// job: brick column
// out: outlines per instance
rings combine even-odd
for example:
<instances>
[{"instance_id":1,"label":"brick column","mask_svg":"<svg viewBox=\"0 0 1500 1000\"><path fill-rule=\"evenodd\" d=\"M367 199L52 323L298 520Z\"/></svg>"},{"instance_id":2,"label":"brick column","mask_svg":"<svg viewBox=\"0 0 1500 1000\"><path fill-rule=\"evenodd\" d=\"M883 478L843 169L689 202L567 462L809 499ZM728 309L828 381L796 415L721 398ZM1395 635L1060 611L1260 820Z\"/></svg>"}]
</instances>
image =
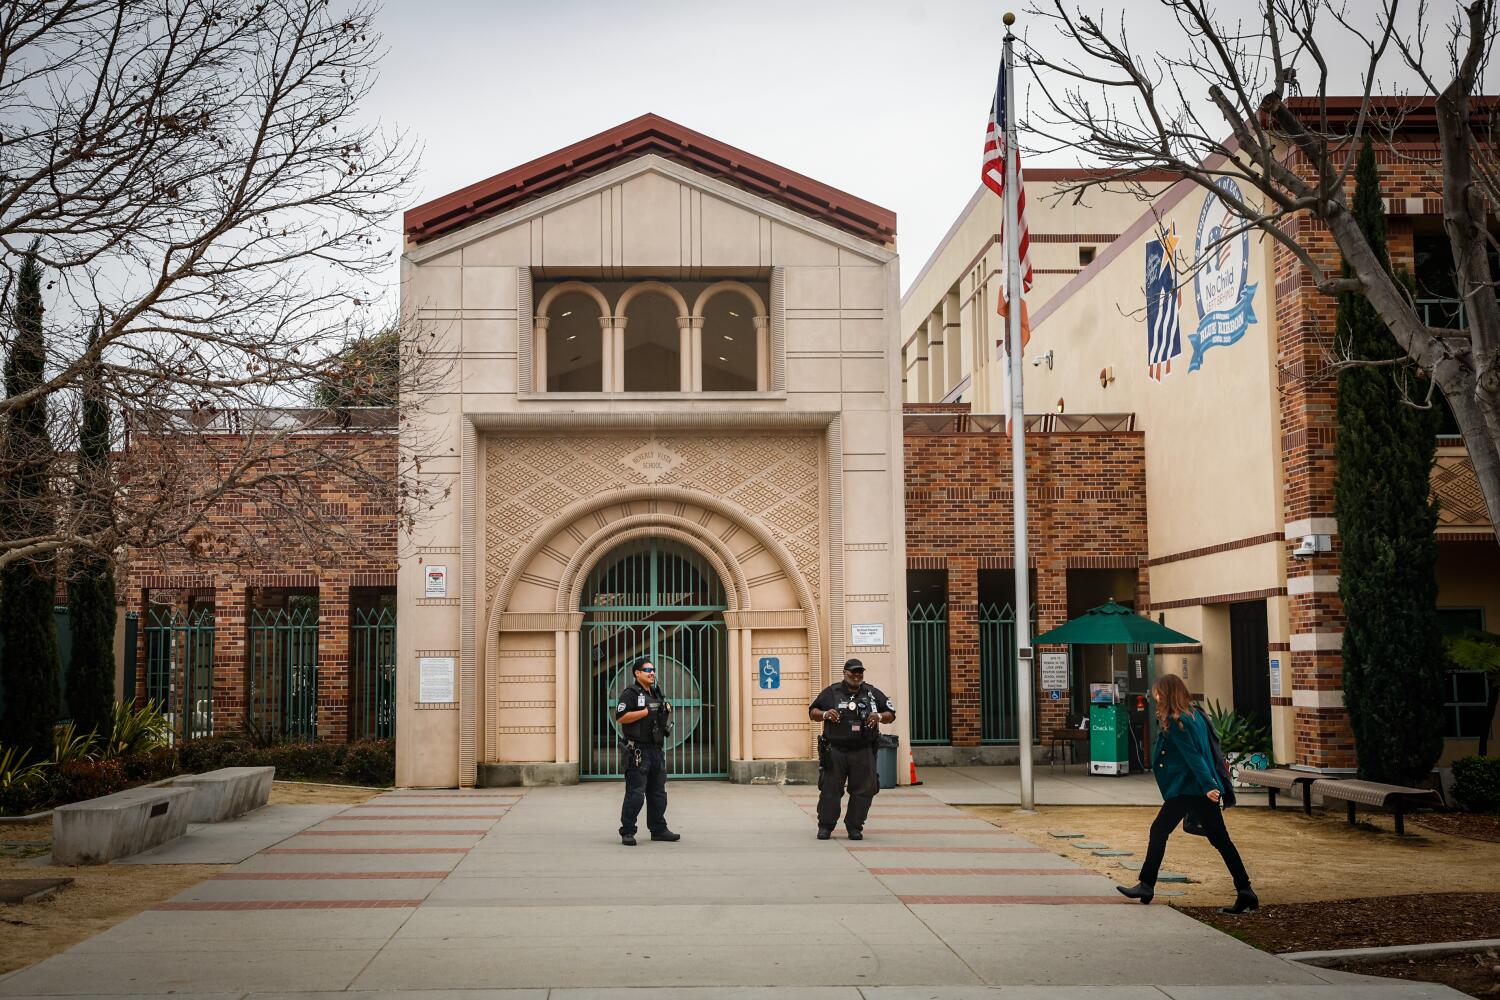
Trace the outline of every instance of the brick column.
<instances>
[{"instance_id":1,"label":"brick column","mask_svg":"<svg viewBox=\"0 0 1500 1000\"><path fill-rule=\"evenodd\" d=\"M1036 566L1036 591L1033 598L1037 607L1037 635L1067 622L1068 605L1066 560L1058 558L1038 559ZM1064 652L1067 646L1037 647L1034 662L1034 685L1038 736L1044 739L1048 733L1065 725L1070 706L1070 691L1063 691L1057 700L1052 699L1050 693L1040 689L1040 655L1042 651Z\"/></svg>"},{"instance_id":2,"label":"brick column","mask_svg":"<svg viewBox=\"0 0 1500 1000\"><path fill-rule=\"evenodd\" d=\"M981 693L978 606L978 559L973 556L951 556L947 558L948 648L950 701L950 741L953 746L977 747L981 739Z\"/></svg>"},{"instance_id":3,"label":"brick column","mask_svg":"<svg viewBox=\"0 0 1500 1000\"><path fill-rule=\"evenodd\" d=\"M213 726L215 733L244 731L248 712L247 694L249 686L247 645L248 611L248 589L241 580L216 580L214 595L214 616L215 626L214 645Z\"/></svg>"},{"instance_id":4,"label":"brick column","mask_svg":"<svg viewBox=\"0 0 1500 1000\"><path fill-rule=\"evenodd\" d=\"M317 731L320 740L338 742L348 740L349 676L349 634L350 588L347 576L319 579L319 612L317 710Z\"/></svg>"}]
</instances>

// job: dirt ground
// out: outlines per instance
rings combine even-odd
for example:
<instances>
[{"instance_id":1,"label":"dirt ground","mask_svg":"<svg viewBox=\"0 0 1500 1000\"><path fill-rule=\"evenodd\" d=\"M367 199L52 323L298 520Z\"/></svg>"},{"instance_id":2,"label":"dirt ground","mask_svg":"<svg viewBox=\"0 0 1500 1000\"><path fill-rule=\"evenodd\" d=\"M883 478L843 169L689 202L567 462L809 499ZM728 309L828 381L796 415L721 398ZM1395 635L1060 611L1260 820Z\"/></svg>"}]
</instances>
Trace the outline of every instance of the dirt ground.
<instances>
[{"instance_id":1,"label":"dirt ground","mask_svg":"<svg viewBox=\"0 0 1500 1000\"><path fill-rule=\"evenodd\" d=\"M1434 958L1402 959L1376 963L1347 963L1333 967L1352 973L1426 982L1439 982L1477 998L1500 996L1500 955L1493 951L1479 954L1453 955Z\"/></svg>"},{"instance_id":2,"label":"dirt ground","mask_svg":"<svg viewBox=\"0 0 1500 1000\"><path fill-rule=\"evenodd\" d=\"M0 826L0 876L18 878L71 877L75 882L45 899L33 903L13 905L0 904L0 974L29 965L57 953L171 897L227 867L218 865L107 865L80 867L53 866L43 867L20 866L22 861L49 853L52 833L50 820L39 823ZM379 793L377 789L276 781L270 797L271 804L361 803Z\"/></svg>"},{"instance_id":3,"label":"dirt ground","mask_svg":"<svg viewBox=\"0 0 1500 1000\"><path fill-rule=\"evenodd\" d=\"M1263 903L1289 903L1417 893L1500 891L1500 844L1451 836L1408 821L1406 837L1395 837L1390 816L1373 814L1358 826L1348 826L1341 812L1304 817L1299 810L1241 807L1227 811L1225 820ZM1100 858L1049 835L1049 831L1074 831L1086 834L1085 840L1136 853L1129 860L1140 861L1145 851L1149 826L1157 810L1149 807L1043 807L1031 816L1020 814L1013 806L972 806L965 809L1013 833L1128 885L1136 881L1135 873L1118 867L1118 858ZM1183 873L1194 881L1186 884L1158 883L1158 900L1184 906L1221 905L1233 899L1233 887L1215 850L1203 839L1177 831L1168 843L1163 870ZM1182 896L1163 899L1164 892L1180 889Z\"/></svg>"},{"instance_id":4,"label":"dirt ground","mask_svg":"<svg viewBox=\"0 0 1500 1000\"><path fill-rule=\"evenodd\" d=\"M1183 907L1183 911L1263 950L1274 952L1322 951L1362 947L1381 947L1453 941L1492 940L1500 937L1500 892L1484 893L1467 892L1400 895L1330 901L1265 905L1252 914L1222 915L1214 907Z\"/></svg>"}]
</instances>

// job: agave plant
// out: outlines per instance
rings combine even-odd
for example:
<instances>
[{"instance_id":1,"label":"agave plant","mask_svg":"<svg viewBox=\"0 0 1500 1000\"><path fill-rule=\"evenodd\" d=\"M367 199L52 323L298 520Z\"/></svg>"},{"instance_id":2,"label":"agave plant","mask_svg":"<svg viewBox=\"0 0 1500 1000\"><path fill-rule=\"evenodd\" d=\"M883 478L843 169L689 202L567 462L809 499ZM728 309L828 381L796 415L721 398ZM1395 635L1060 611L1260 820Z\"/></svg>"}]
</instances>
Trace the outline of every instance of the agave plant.
<instances>
[{"instance_id":1,"label":"agave plant","mask_svg":"<svg viewBox=\"0 0 1500 1000\"><path fill-rule=\"evenodd\" d=\"M127 757L163 748L169 745L171 733L170 725L157 702L151 701L139 709L128 703L116 703L113 708L110 731L101 750L104 757Z\"/></svg>"},{"instance_id":2,"label":"agave plant","mask_svg":"<svg viewBox=\"0 0 1500 1000\"><path fill-rule=\"evenodd\" d=\"M1218 736L1221 747L1226 757L1233 759L1260 754L1270 758L1272 751L1271 736L1265 727L1257 725L1249 718L1230 709L1223 708L1216 700L1206 705L1208 717Z\"/></svg>"},{"instance_id":3,"label":"agave plant","mask_svg":"<svg viewBox=\"0 0 1500 1000\"><path fill-rule=\"evenodd\" d=\"M79 734L74 723L70 721L54 728L54 751L51 763L58 766L96 759L98 738L94 732Z\"/></svg>"},{"instance_id":4,"label":"agave plant","mask_svg":"<svg viewBox=\"0 0 1500 1000\"><path fill-rule=\"evenodd\" d=\"M44 765L40 763L28 763L29 751L15 748L2 748L0 752L0 791L7 791L26 787L42 777L44 773Z\"/></svg>"}]
</instances>

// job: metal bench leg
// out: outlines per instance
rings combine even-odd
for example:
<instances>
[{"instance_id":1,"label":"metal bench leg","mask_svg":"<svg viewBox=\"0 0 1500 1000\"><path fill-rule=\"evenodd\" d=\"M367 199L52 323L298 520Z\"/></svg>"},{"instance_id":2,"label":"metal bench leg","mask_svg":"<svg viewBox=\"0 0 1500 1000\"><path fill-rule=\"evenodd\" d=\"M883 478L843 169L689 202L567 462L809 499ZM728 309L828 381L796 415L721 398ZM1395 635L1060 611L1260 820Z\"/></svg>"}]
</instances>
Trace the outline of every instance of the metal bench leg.
<instances>
[{"instance_id":1,"label":"metal bench leg","mask_svg":"<svg viewBox=\"0 0 1500 1000\"><path fill-rule=\"evenodd\" d=\"M1309 784L1303 783L1301 789L1304 815L1308 817L1312 816L1311 788Z\"/></svg>"},{"instance_id":2,"label":"metal bench leg","mask_svg":"<svg viewBox=\"0 0 1500 1000\"><path fill-rule=\"evenodd\" d=\"M1277 789L1273 787L1267 787L1268 797L1268 807L1273 810L1276 808Z\"/></svg>"},{"instance_id":3,"label":"metal bench leg","mask_svg":"<svg viewBox=\"0 0 1500 1000\"><path fill-rule=\"evenodd\" d=\"M1352 825L1356 823L1356 805L1353 801L1347 803L1347 822Z\"/></svg>"},{"instance_id":4,"label":"metal bench leg","mask_svg":"<svg viewBox=\"0 0 1500 1000\"><path fill-rule=\"evenodd\" d=\"M1404 836L1404 811L1398 806L1394 812L1394 817L1395 831L1398 836Z\"/></svg>"}]
</instances>

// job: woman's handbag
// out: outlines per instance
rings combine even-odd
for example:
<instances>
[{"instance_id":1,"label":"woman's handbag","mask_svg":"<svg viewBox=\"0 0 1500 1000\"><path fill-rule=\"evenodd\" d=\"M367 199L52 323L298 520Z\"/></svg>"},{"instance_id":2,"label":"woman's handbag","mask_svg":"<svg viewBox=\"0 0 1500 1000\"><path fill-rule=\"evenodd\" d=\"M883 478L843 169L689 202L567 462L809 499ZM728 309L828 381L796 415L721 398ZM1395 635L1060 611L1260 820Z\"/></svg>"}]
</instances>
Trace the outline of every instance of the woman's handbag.
<instances>
[{"instance_id":1,"label":"woman's handbag","mask_svg":"<svg viewBox=\"0 0 1500 1000\"><path fill-rule=\"evenodd\" d=\"M1204 723L1207 733L1210 757L1222 781L1223 789L1221 796L1220 808L1228 808L1234 806L1237 802L1232 777L1216 731L1211 722L1205 719ZM1207 831L1195 815L1190 812L1184 817L1183 828L1184 832L1190 835L1207 837Z\"/></svg>"}]
</instances>

